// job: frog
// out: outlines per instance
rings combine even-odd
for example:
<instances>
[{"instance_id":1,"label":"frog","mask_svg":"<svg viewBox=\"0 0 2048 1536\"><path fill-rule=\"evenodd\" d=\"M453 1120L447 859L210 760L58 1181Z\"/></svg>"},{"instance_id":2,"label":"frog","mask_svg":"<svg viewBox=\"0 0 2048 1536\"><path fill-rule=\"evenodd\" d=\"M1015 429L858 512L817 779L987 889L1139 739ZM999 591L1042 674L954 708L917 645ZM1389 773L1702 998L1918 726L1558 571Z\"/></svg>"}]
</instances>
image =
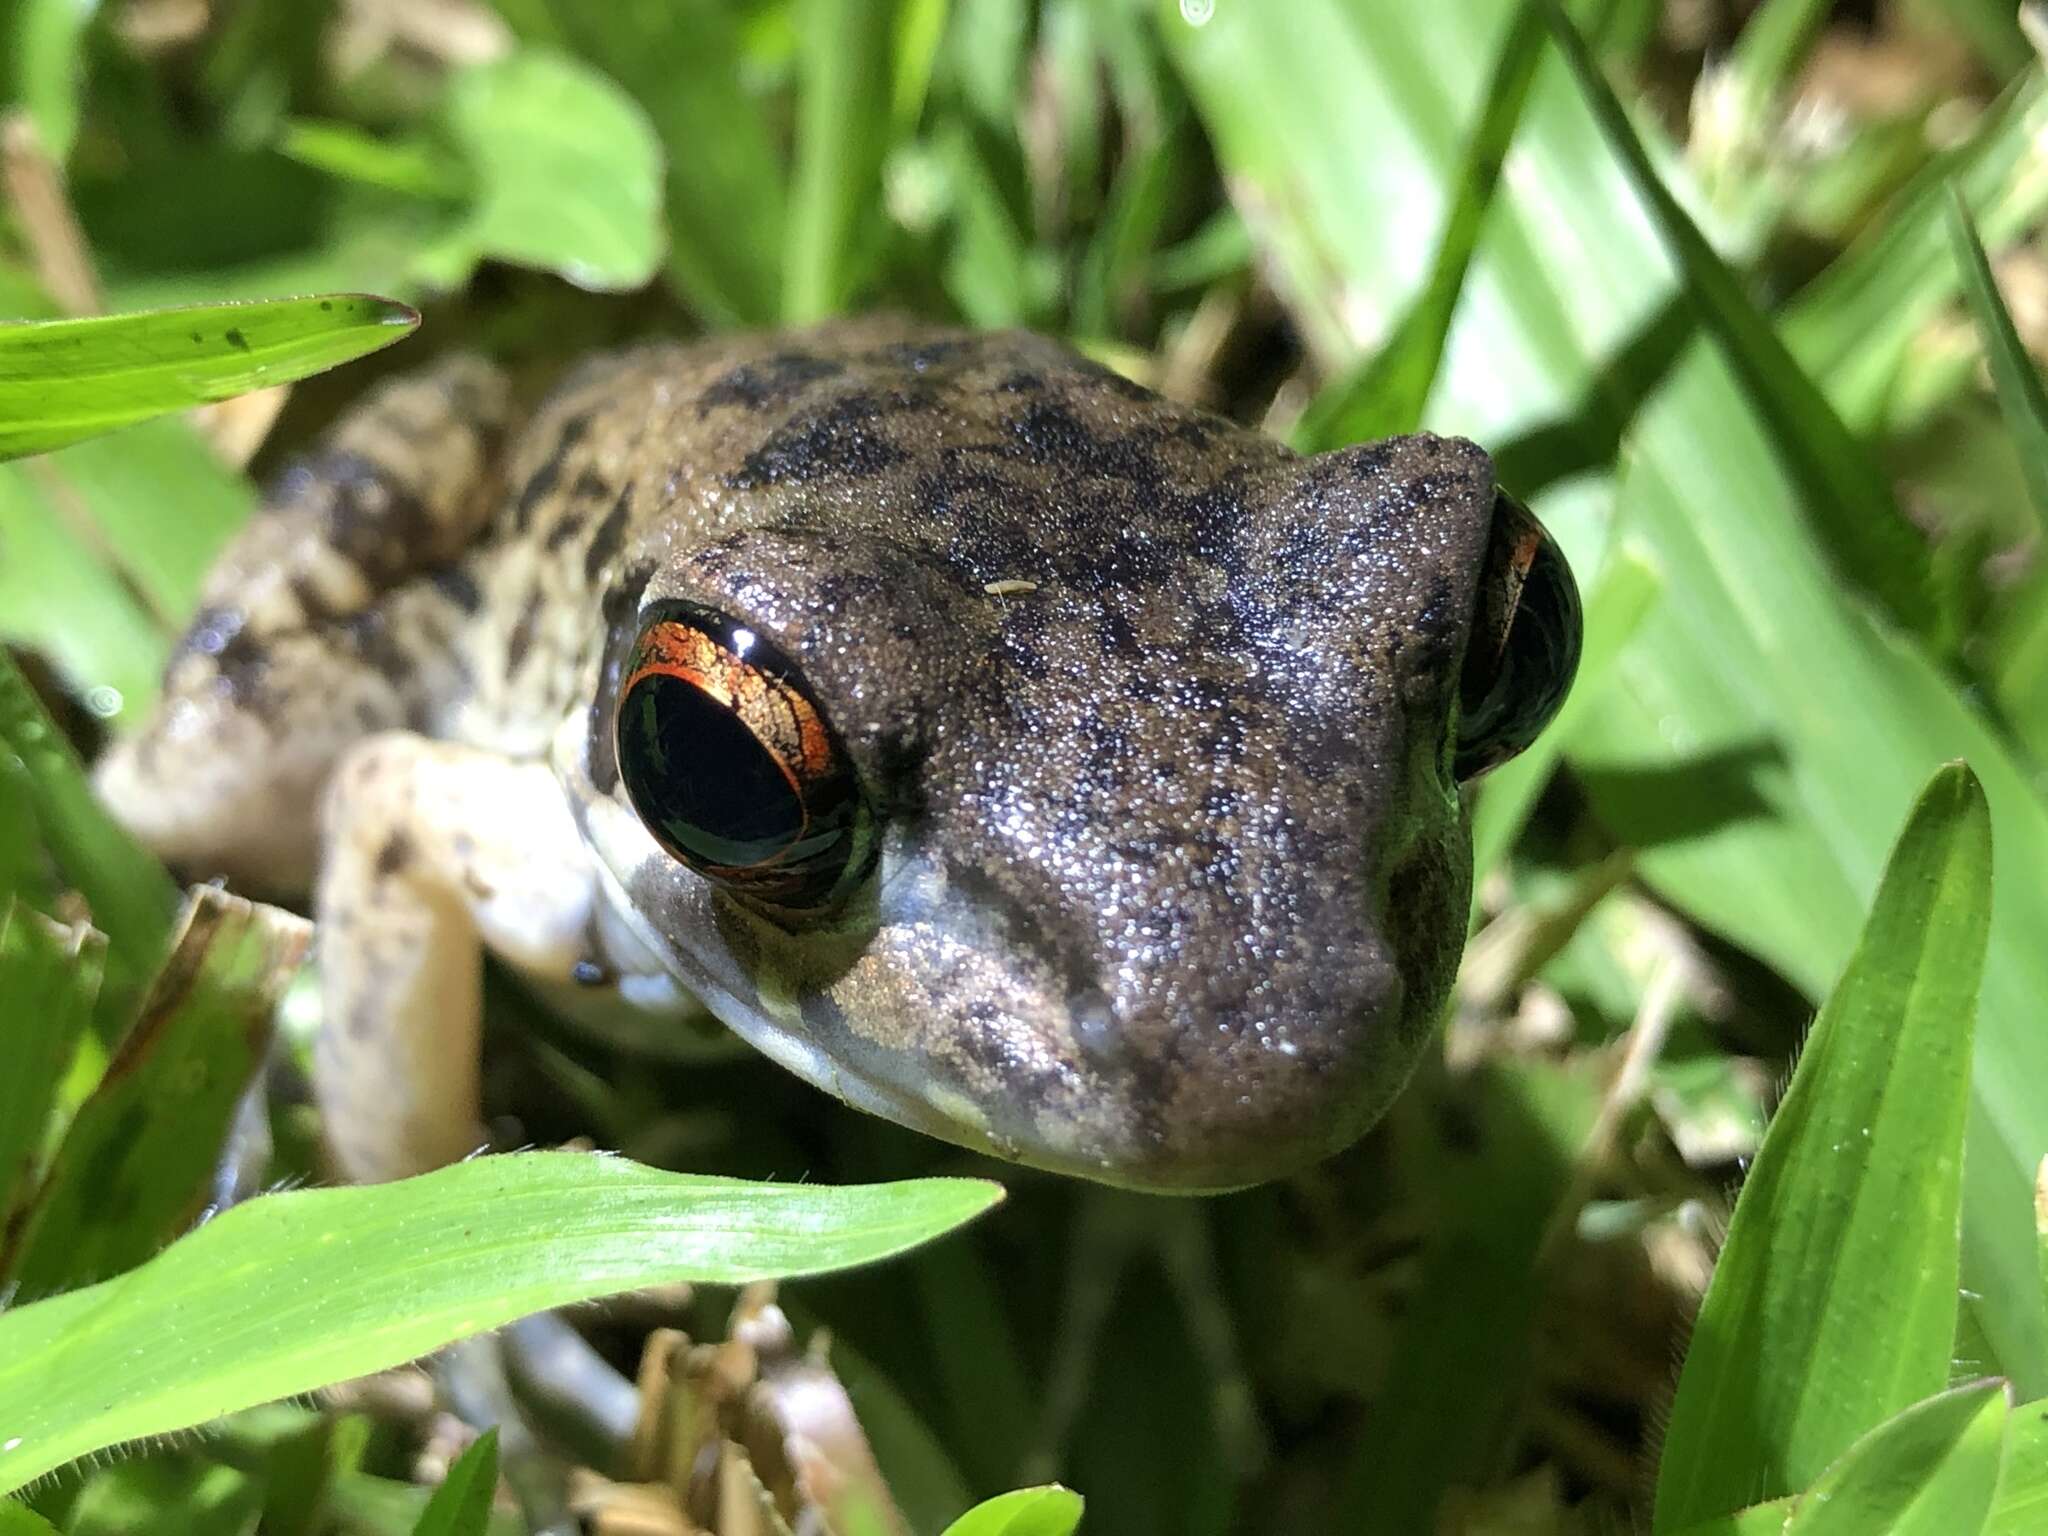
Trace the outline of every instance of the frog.
<instances>
[{"instance_id":1,"label":"frog","mask_svg":"<svg viewBox=\"0 0 2048 1536\"><path fill-rule=\"evenodd\" d=\"M460 352L383 382L269 483L259 510L214 565L151 714L98 764L97 786L122 822L180 871L279 899L312 893L323 999L311 1075L335 1169L351 1181L391 1180L464 1158L486 1141L478 1082L486 952L570 1018L680 1042L728 1032L843 1103L1008 1162L1145 1191L1225 1191L1299 1171L1353 1143L1384 1113L1432 1039L1461 954L1471 904L1470 784L1535 741L1570 689L1582 637L1570 564L1473 442L1424 432L1307 455L1202 408L1169 400L1056 339L881 317L636 345L578 362L529 410L500 367Z\"/></svg>"}]
</instances>

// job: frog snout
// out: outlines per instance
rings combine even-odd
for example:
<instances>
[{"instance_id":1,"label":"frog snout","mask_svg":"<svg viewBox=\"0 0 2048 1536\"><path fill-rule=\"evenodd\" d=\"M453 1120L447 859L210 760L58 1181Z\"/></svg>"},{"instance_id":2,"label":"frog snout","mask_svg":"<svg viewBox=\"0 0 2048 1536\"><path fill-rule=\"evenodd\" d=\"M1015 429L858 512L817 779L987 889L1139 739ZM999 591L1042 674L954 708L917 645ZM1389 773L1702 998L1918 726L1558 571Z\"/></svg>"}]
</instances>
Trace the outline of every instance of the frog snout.
<instances>
[{"instance_id":1,"label":"frog snout","mask_svg":"<svg viewBox=\"0 0 2048 1536\"><path fill-rule=\"evenodd\" d=\"M880 932L861 961L875 984L842 992L857 1028L896 1047L855 1053L866 1074L886 1077L897 1117L1026 1163L1130 1187L1195 1191L1243 1186L1300 1169L1347 1145L1376 1119L1407 1077L1439 1007L1456 950L1427 936L1454 930L1467 890L1443 841L1419 839L1389 866L1297 847L1293 861L1184 845L1124 849L1069 841L1057 867L1021 879L1019 863L946 871L925 866L890 883Z\"/></svg>"}]
</instances>

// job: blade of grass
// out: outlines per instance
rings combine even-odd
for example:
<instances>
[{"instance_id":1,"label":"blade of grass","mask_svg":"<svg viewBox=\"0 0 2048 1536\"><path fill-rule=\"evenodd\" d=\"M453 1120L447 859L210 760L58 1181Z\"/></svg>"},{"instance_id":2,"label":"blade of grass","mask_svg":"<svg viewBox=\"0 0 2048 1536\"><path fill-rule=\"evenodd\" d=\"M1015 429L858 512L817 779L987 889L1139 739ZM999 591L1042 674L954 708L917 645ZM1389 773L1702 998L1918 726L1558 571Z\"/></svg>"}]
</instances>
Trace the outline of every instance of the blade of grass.
<instances>
[{"instance_id":1,"label":"blade of grass","mask_svg":"<svg viewBox=\"0 0 2048 1536\"><path fill-rule=\"evenodd\" d=\"M9 1066L0 1076L0 1252L19 1220L36 1184L57 1090L90 1017L103 965L105 940L83 926L64 928L16 903L0 907L0 995L7 1007L0 1019L0 1054Z\"/></svg>"},{"instance_id":2,"label":"blade of grass","mask_svg":"<svg viewBox=\"0 0 2048 1536\"><path fill-rule=\"evenodd\" d=\"M43 710L13 662L0 653L0 747L20 759L40 830L64 875L84 895L96 926L108 936L105 983L96 1017L103 1035L111 1039L113 1020L121 1018L156 967L177 909L177 891L162 868L110 817L94 795L76 755Z\"/></svg>"},{"instance_id":3,"label":"blade of grass","mask_svg":"<svg viewBox=\"0 0 2048 1536\"><path fill-rule=\"evenodd\" d=\"M1983 1530L1998 1484L2008 1418L2008 1395L2002 1380L1958 1387L1910 1406L1860 1439L1798 1499L1783 1536L1973 1536Z\"/></svg>"},{"instance_id":4,"label":"blade of grass","mask_svg":"<svg viewBox=\"0 0 2048 1536\"><path fill-rule=\"evenodd\" d=\"M66 1536L129 1536L136 1531L175 1532L180 1536L246 1536L261 1514L261 1490L255 1478L241 1468L214 1463L195 1456L164 1455L132 1460L103 1470L87 1480L66 1515Z\"/></svg>"},{"instance_id":5,"label":"blade of grass","mask_svg":"<svg viewBox=\"0 0 2048 1536\"><path fill-rule=\"evenodd\" d=\"M796 153L788 213L782 306L783 320L801 325L842 309L853 292L860 262L871 252L870 225L880 202L881 169L890 134L890 70L896 7L888 0L800 0L797 11L799 85Z\"/></svg>"},{"instance_id":6,"label":"blade of grass","mask_svg":"<svg viewBox=\"0 0 2048 1536\"><path fill-rule=\"evenodd\" d=\"M1544 23L1532 0L1522 0L1502 42L1485 92L1483 113L1470 134L1426 286L1386 340L1361 369L1324 389L1312 402L1293 435L1296 447L1307 453L1412 432L1420 425L1430 390L1435 383L1474 252L1497 191L1508 150L1521 121L1544 51Z\"/></svg>"},{"instance_id":7,"label":"blade of grass","mask_svg":"<svg viewBox=\"0 0 2048 1536\"><path fill-rule=\"evenodd\" d=\"M352 1470L337 1475L327 1506L343 1530L355 1536L410 1536L417 1518L431 1498L433 1490ZM484 1528L488 1536L531 1536L531 1526L511 1512L491 1511Z\"/></svg>"},{"instance_id":8,"label":"blade of grass","mask_svg":"<svg viewBox=\"0 0 2048 1536\"><path fill-rule=\"evenodd\" d=\"M1788 1497L1751 1507L1728 1516L1722 1517L1687 1528L1680 1536L1784 1536L1786 1522L1790 1517L1796 1501Z\"/></svg>"},{"instance_id":9,"label":"blade of grass","mask_svg":"<svg viewBox=\"0 0 2048 1536\"><path fill-rule=\"evenodd\" d=\"M38 453L153 416L305 377L400 341L420 323L417 312L393 301L361 295L332 296L213 305L93 318L0 326L0 458Z\"/></svg>"},{"instance_id":10,"label":"blade of grass","mask_svg":"<svg viewBox=\"0 0 2048 1536\"><path fill-rule=\"evenodd\" d=\"M1671 1412L1656 1497L1656 1530L1669 1531L1810 1485L1863 1431L1944 1387L1956 1325L1957 1229L1972 1036L1990 918L1991 826L1982 788L1966 767L1953 764L1932 780L1898 840L1857 952L1823 1007L1746 1182L1700 1312Z\"/></svg>"},{"instance_id":11,"label":"blade of grass","mask_svg":"<svg viewBox=\"0 0 2048 1536\"><path fill-rule=\"evenodd\" d=\"M2048 206L2048 162L2042 147L2048 128L2048 96L2039 71L2030 71L1988 111L1973 137L1933 161L1893 201L1889 216L1872 224L1847 251L1796 295L1778 317L1779 329L1791 351L1820 383L1853 432L1869 434L1883 426L1905 375L1913 368L1915 343L1930 322L1956 298L1959 274L1944 226L1951 185L1961 185L1978 227L1994 244L2021 236Z\"/></svg>"},{"instance_id":12,"label":"blade of grass","mask_svg":"<svg viewBox=\"0 0 2048 1536\"><path fill-rule=\"evenodd\" d=\"M1980 59L1996 73L2002 76L2023 66L2032 56L2017 19L2018 8L2004 0L1931 0L1931 8L1943 13L1969 41Z\"/></svg>"},{"instance_id":13,"label":"blade of grass","mask_svg":"<svg viewBox=\"0 0 2048 1536\"><path fill-rule=\"evenodd\" d=\"M30 1509L12 1500L0 1500L0 1536L59 1536L56 1528Z\"/></svg>"},{"instance_id":14,"label":"blade of grass","mask_svg":"<svg viewBox=\"0 0 2048 1536\"><path fill-rule=\"evenodd\" d=\"M894 27L891 108L896 135L903 138L913 134L923 113L951 7L950 0L902 0Z\"/></svg>"},{"instance_id":15,"label":"blade of grass","mask_svg":"<svg viewBox=\"0 0 2048 1536\"><path fill-rule=\"evenodd\" d=\"M310 926L303 918L202 887L189 900L173 945L133 1024L122 1036L98 1086L79 1108L24 1218L0 1247L0 1282L11 1282L24 1297L43 1296L129 1269L162 1248L193 1222L210 1198L210 1179L238 1101L267 1053L275 1008L310 943Z\"/></svg>"},{"instance_id":16,"label":"blade of grass","mask_svg":"<svg viewBox=\"0 0 2048 1536\"><path fill-rule=\"evenodd\" d=\"M1794 70L1809 51L1833 11L1829 0L1765 0L1746 22L1724 65L1708 62L1693 93L1689 152L1703 179L1719 196L1735 191L1759 169L1760 151L1778 126L1777 100Z\"/></svg>"},{"instance_id":17,"label":"blade of grass","mask_svg":"<svg viewBox=\"0 0 2048 1536\"><path fill-rule=\"evenodd\" d=\"M2044 1302L2048 1302L2048 1156L2044 1156L2036 1174L2034 1194L2034 1211L2041 1286Z\"/></svg>"},{"instance_id":18,"label":"blade of grass","mask_svg":"<svg viewBox=\"0 0 2048 1536\"><path fill-rule=\"evenodd\" d=\"M459 228L417 259L422 271L442 286L458 286L483 256L556 273L589 290L626 290L644 286L660 269L664 246L662 148L642 108L607 76L579 61L539 49L526 49L493 63L465 70L454 79L442 111L443 131L463 151L477 195L473 211Z\"/></svg>"},{"instance_id":19,"label":"blade of grass","mask_svg":"<svg viewBox=\"0 0 2048 1536\"><path fill-rule=\"evenodd\" d=\"M25 108L33 120L41 145L59 166L69 158L80 123L87 68L87 45L98 7L78 0L27 0L9 9L10 32L5 53L13 65L10 97Z\"/></svg>"},{"instance_id":20,"label":"blade of grass","mask_svg":"<svg viewBox=\"0 0 2048 1536\"><path fill-rule=\"evenodd\" d=\"M2014 1411L2009 1421L2003 1474L1991 1514L1985 1524L1983 1536L2032 1536L2048 1527L2048 1400L2029 1403Z\"/></svg>"},{"instance_id":21,"label":"blade of grass","mask_svg":"<svg viewBox=\"0 0 2048 1536\"><path fill-rule=\"evenodd\" d=\"M224 1212L143 1265L111 1281L0 1313L0 1490L11 1490L93 1449L187 1427L239 1409L388 1367L535 1311L635 1288L681 1281L727 1284L813 1273L876 1261L947 1232L993 1206L1002 1190L981 1180L927 1179L882 1186L774 1185L661 1172L614 1158L564 1152L483 1158L395 1184L268 1194Z\"/></svg>"},{"instance_id":22,"label":"blade of grass","mask_svg":"<svg viewBox=\"0 0 2048 1536\"><path fill-rule=\"evenodd\" d=\"M1886 476L1792 357L1770 323L1744 293L1741 283L1666 187L1597 63L1558 0L1537 0L1561 54L1674 261L1685 274L1688 293L1802 482L1815 530L1839 570L1883 603L1895 618L1920 637L1954 643L1928 583L1925 541L1904 516Z\"/></svg>"},{"instance_id":23,"label":"blade of grass","mask_svg":"<svg viewBox=\"0 0 2048 1536\"><path fill-rule=\"evenodd\" d=\"M186 421L163 417L21 462L0 465L0 515L22 539L11 538L1 588L17 589L23 603L0 614L0 625L62 665L67 680L82 693L103 685L118 691L117 709L143 709L153 699L169 645L196 604L200 585L221 545L245 522L256 500L248 479L224 464ZM132 634L127 620L73 594L67 577L91 582L147 620L154 633ZM92 614L92 623L79 622L81 610Z\"/></svg>"},{"instance_id":24,"label":"blade of grass","mask_svg":"<svg viewBox=\"0 0 2048 1536\"><path fill-rule=\"evenodd\" d=\"M521 10L545 12L553 31L565 44L617 81L642 104L661 142L668 166L669 280L681 297L710 321L767 325L779 309L786 183L765 104L750 94L744 78L737 20L727 7L707 5L677 8L666 0L614 0L599 6L580 0L533 0Z\"/></svg>"},{"instance_id":25,"label":"blade of grass","mask_svg":"<svg viewBox=\"0 0 2048 1536\"><path fill-rule=\"evenodd\" d=\"M1404 1308L1392 1346L1385 1389L1375 1400L1376 1430L1361 1440L1348 1468L1336 1528L1360 1536L1401 1536L1438 1529L1446 1494L1452 1487L1483 1484L1529 1385L1532 1339L1548 1281L1538 1254L1571 1178L1567 1149L1583 1145L1597 1113L1599 1087L1590 1073L1567 1073L1519 1064L1506 1064L1474 1077L1469 1094L1438 1107L1489 1127L1482 1147L1455 1151L1437 1145L1424 1154L1439 1160L1431 1184L1442 1192L1444 1221L1422 1250L1414 1301Z\"/></svg>"},{"instance_id":26,"label":"blade of grass","mask_svg":"<svg viewBox=\"0 0 2048 1536\"><path fill-rule=\"evenodd\" d=\"M489 1520L498 1476L498 1444L496 1428L487 1429L457 1459L430 1500L413 1529L413 1536L484 1536Z\"/></svg>"},{"instance_id":27,"label":"blade of grass","mask_svg":"<svg viewBox=\"0 0 2048 1536\"><path fill-rule=\"evenodd\" d=\"M1829 0L1765 0L1745 23L1726 64L1728 77L1735 90L1735 102L1744 121L1753 121L1764 114L1782 90L1819 35L1832 10Z\"/></svg>"},{"instance_id":28,"label":"blade of grass","mask_svg":"<svg viewBox=\"0 0 2048 1536\"><path fill-rule=\"evenodd\" d=\"M2003 301L1961 189L1951 183L1946 207L1950 239L1964 290L1984 346L2003 418L2015 441L2020 464L2042 535L2048 535L2048 393Z\"/></svg>"},{"instance_id":29,"label":"blade of grass","mask_svg":"<svg viewBox=\"0 0 2048 1536\"><path fill-rule=\"evenodd\" d=\"M1047 1485L999 1495L978 1505L947 1527L944 1536L1069 1536L1079 1527L1085 1503L1079 1495L1059 1485Z\"/></svg>"}]
</instances>

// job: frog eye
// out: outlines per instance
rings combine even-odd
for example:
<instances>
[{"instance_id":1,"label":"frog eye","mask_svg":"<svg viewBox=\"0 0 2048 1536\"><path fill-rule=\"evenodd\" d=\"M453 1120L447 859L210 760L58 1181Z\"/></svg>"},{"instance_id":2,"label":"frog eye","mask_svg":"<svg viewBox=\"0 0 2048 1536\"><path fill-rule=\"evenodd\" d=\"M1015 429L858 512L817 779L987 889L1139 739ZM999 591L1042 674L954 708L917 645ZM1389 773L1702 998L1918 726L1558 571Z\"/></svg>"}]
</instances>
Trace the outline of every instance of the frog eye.
<instances>
[{"instance_id":1,"label":"frog eye","mask_svg":"<svg viewBox=\"0 0 2048 1536\"><path fill-rule=\"evenodd\" d=\"M711 609L668 602L644 622L628 662L615 731L619 774L636 813L666 851L704 876L775 907L802 910L823 907L867 871L860 847L870 841L864 797L844 748L790 662L755 631Z\"/></svg>"},{"instance_id":2,"label":"frog eye","mask_svg":"<svg viewBox=\"0 0 2048 1536\"><path fill-rule=\"evenodd\" d=\"M1461 708L1454 772L1463 781L1503 764L1528 747L1561 707L1575 674L1581 646L1581 609L1574 577L1556 544L1528 511L1505 493L1496 494L1488 552L1483 566L1460 687Z\"/></svg>"}]
</instances>

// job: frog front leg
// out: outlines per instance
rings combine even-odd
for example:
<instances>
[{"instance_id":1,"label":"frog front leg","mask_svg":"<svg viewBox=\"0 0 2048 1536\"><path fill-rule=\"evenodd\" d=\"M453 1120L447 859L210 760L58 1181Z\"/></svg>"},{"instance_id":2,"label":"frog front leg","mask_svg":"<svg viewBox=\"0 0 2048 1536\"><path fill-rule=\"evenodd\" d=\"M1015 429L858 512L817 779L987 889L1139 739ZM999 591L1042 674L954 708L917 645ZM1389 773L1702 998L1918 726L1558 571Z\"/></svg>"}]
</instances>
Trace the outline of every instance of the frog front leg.
<instances>
[{"instance_id":1,"label":"frog front leg","mask_svg":"<svg viewBox=\"0 0 2048 1536\"><path fill-rule=\"evenodd\" d=\"M483 1144L479 1070L482 958L487 949L542 986L567 986L589 959L598 879L556 778L545 762L509 759L488 750L392 731L361 740L343 759L326 794L323 835L324 853L316 900L325 1017L314 1047L314 1085L336 1170L354 1182L400 1178L462 1159Z\"/></svg>"}]
</instances>

